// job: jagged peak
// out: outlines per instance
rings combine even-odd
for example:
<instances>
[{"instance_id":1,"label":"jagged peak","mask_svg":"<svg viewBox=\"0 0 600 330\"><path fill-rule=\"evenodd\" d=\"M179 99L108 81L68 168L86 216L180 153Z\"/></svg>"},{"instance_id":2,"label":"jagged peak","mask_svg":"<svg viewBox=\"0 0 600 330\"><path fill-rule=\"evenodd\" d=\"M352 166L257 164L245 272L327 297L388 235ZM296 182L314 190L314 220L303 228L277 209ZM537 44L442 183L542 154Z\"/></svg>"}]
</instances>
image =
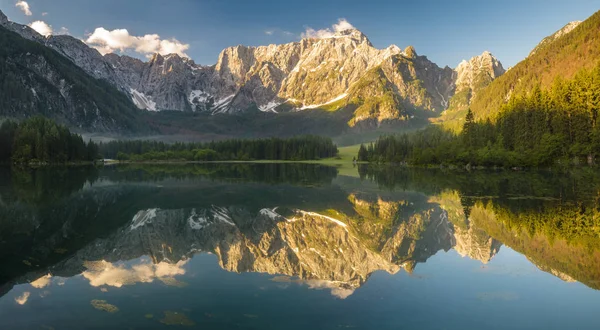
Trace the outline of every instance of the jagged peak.
<instances>
[{"instance_id":1,"label":"jagged peak","mask_svg":"<svg viewBox=\"0 0 600 330\"><path fill-rule=\"evenodd\" d=\"M159 62L161 63L165 61L171 61L179 62L188 63L194 64L193 60L188 57L180 55L181 54L175 53L163 54L157 53L153 53L148 62L149 63L154 63Z\"/></svg>"},{"instance_id":2,"label":"jagged peak","mask_svg":"<svg viewBox=\"0 0 600 330\"><path fill-rule=\"evenodd\" d=\"M4 24L8 22L9 21L7 16L4 14L2 10L0 10L0 24Z\"/></svg>"},{"instance_id":3,"label":"jagged peak","mask_svg":"<svg viewBox=\"0 0 600 330\"><path fill-rule=\"evenodd\" d=\"M464 59L457 65L456 70L460 70L465 68L476 64L481 65L485 60L490 61L491 65L493 66L502 67L501 63L490 51L486 50L479 55L474 56L472 57L468 60Z\"/></svg>"},{"instance_id":4,"label":"jagged peak","mask_svg":"<svg viewBox=\"0 0 600 330\"><path fill-rule=\"evenodd\" d=\"M394 44L393 44L389 46L385 49L387 50L394 53L398 53L402 52L401 48Z\"/></svg>"},{"instance_id":5,"label":"jagged peak","mask_svg":"<svg viewBox=\"0 0 600 330\"><path fill-rule=\"evenodd\" d=\"M165 60L172 60L172 59L180 61L184 61L185 57L183 57L176 53L171 53L163 56Z\"/></svg>"},{"instance_id":6,"label":"jagged peak","mask_svg":"<svg viewBox=\"0 0 600 330\"><path fill-rule=\"evenodd\" d=\"M542 47L560 38L574 30L574 29L582 23L582 21L571 21L564 26L560 29L553 33L552 35L548 36L541 40L541 42L532 50L528 56L528 57L533 55L534 54Z\"/></svg>"},{"instance_id":7,"label":"jagged peak","mask_svg":"<svg viewBox=\"0 0 600 330\"><path fill-rule=\"evenodd\" d=\"M149 63L153 63L160 62L164 61L164 57L160 54L158 53L154 53L150 58Z\"/></svg>"},{"instance_id":8,"label":"jagged peak","mask_svg":"<svg viewBox=\"0 0 600 330\"><path fill-rule=\"evenodd\" d=\"M345 38L349 38L354 40L359 43L366 43L370 46L372 46L371 42L365 34L359 30L353 27L332 31L328 29L324 30L316 31L307 35L304 35L302 40L311 40L318 39L323 40Z\"/></svg>"},{"instance_id":9,"label":"jagged peak","mask_svg":"<svg viewBox=\"0 0 600 330\"><path fill-rule=\"evenodd\" d=\"M404 51L405 56L406 56L410 58L416 58L418 55L414 47L415 46L408 46Z\"/></svg>"},{"instance_id":10,"label":"jagged peak","mask_svg":"<svg viewBox=\"0 0 600 330\"><path fill-rule=\"evenodd\" d=\"M358 39L368 39L364 33L363 34L360 30L353 28L349 28L351 29L340 30L342 31L338 31L333 35L336 36L346 36Z\"/></svg>"}]
</instances>

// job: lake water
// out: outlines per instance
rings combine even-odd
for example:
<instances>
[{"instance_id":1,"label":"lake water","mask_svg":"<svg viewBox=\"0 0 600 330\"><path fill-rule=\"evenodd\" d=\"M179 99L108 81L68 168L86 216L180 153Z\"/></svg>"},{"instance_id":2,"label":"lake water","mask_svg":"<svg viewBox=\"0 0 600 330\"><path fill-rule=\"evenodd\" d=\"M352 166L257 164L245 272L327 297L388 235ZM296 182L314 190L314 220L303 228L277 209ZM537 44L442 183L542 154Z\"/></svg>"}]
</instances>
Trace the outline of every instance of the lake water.
<instances>
[{"instance_id":1,"label":"lake water","mask_svg":"<svg viewBox=\"0 0 600 330\"><path fill-rule=\"evenodd\" d=\"M472 172L364 167L339 171L327 166L291 164L218 164L200 165L113 166L98 169L86 167L0 170L0 329L150 329L173 328L229 329L600 329L600 173L590 170L561 173Z\"/></svg>"}]
</instances>

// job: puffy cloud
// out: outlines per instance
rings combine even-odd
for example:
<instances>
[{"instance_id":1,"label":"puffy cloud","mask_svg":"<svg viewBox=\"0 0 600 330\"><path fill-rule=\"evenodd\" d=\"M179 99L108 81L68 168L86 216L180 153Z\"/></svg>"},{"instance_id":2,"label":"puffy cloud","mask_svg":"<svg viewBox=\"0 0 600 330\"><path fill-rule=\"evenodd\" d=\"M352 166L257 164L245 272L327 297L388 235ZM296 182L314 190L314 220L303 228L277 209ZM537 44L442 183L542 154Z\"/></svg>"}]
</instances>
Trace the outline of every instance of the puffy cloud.
<instances>
[{"instance_id":1,"label":"puffy cloud","mask_svg":"<svg viewBox=\"0 0 600 330\"><path fill-rule=\"evenodd\" d=\"M31 16L32 14L29 4L25 1L20 0L14 5L18 8L27 16Z\"/></svg>"},{"instance_id":2,"label":"puffy cloud","mask_svg":"<svg viewBox=\"0 0 600 330\"><path fill-rule=\"evenodd\" d=\"M286 276L277 276L271 279L272 281L280 283L289 283L306 284L311 289L321 290L322 289L329 289L332 295L336 297L341 299L345 299L354 293L354 289L344 287L339 285L339 282L335 282L331 281L314 279L308 280L293 279L293 278ZM286 285L282 287L288 287Z\"/></svg>"},{"instance_id":3,"label":"puffy cloud","mask_svg":"<svg viewBox=\"0 0 600 330\"><path fill-rule=\"evenodd\" d=\"M46 274L48 275L43 276L36 280L30 283L33 287L41 289L49 285L51 281L52 277L50 274Z\"/></svg>"},{"instance_id":4,"label":"puffy cloud","mask_svg":"<svg viewBox=\"0 0 600 330\"><path fill-rule=\"evenodd\" d=\"M22 305L26 304L30 296L30 292L24 292L22 295L15 298L15 302L20 305Z\"/></svg>"},{"instance_id":5,"label":"puffy cloud","mask_svg":"<svg viewBox=\"0 0 600 330\"><path fill-rule=\"evenodd\" d=\"M185 44L175 39L163 39L157 34L149 34L142 36L133 36L129 34L128 30L124 29L117 29L110 31L100 26L87 38L86 43L95 48L102 54L111 53L117 51L123 51L131 49L139 53L148 54L158 53L162 55L173 53L187 57L185 51L189 49L189 44Z\"/></svg>"},{"instance_id":6,"label":"puffy cloud","mask_svg":"<svg viewBox=\"0 0 600 330\"><path fill-rule=\"evenodd\" d=\"M322 280L305 280L310 289L318 289L316 290L325 289L330 289L332 295L340 299L345 299L354 293L354 290L352 289L340 287L335 283L330 281Z\"/></svg>"},{"instance_id":7,"label":"puffy cloud","mask_svg":"<svg viewBox=\"0 0 600 330\"><path fill-rule=\"evenodd\" d=\"M340 32L351 29L354 29L354 26L349 23L346 19L340 18L336 24L333 24L331 28L329 28L318 30L308 27L306 28L305 32L301 34L301 38L325 38L332 37L335 33Z\"/></svg>"},{"instance_id":8,"label":"puffy cloud","mask_svg":"<svg viewBox=\"0 0 600 330\"><path fill-rule=\"evenodd\" d=\"M45 22L43 21L36 21L34 22L29 24L29 26L40 34L44 36L48 36L53 34L53 30L52 27Z\"/></svg>"},{"instance_id":9,"label":"puffy cloud","mask_svg":"<svg viewBox=\"0 0 600 330\"><path fill-rule=\"evenodd\" d=\"M183 266L187 263L186 259L175 264L171 264L164 262L153 264L148 261L142 260L137 264L135 264L130 267L120 264L115 264L105 261L87 262L83 265L88 269L82 273L83 277L89 280L91 286L97 287L105 285L116 287L121 287L125 285L132 285L138 283L149 283L157 279L166 283L174 282L174 276L186 274Z\"/></svg>"},{"instance_id":10,"label":"puffy cloud","mask_svg":"<svg viewBox=\"0 0 600 330\"><path fill-rule=\"evenodd\" d=\"M61 27L58 32L55 33L58 35L70 35L69 29L65 27Z\"/></svg>"},{"instance_id":11,"label":"puffy cloud","mask_svg":"<svg viewBox=\"0 0 600 330\"><path fill-rule=\"evenodd\" d=\"M46 12L42 12L42 14L40 15L45 16L49 14Z\"/></svg>"}]
</instances>

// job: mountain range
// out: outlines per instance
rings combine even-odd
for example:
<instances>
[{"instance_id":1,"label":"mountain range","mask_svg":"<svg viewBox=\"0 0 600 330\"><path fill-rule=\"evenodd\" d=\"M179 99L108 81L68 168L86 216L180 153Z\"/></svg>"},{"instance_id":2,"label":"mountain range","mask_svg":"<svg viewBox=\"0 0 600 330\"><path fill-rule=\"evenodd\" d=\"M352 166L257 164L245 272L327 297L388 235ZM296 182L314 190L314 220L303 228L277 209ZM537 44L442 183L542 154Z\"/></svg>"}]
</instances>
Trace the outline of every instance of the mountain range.
<instances>
[{"instance_id":1,"label":"mountain range","mask_svg":"<svg viewBox=\"0 0 600 330\"><path fill-rule=\"evenodd\" d=\"M229 114L249 112L253 110L275 113L326 108L331 111L352 106L354 110L348 122L349 126L362 125L377 126L386 121L408 121L420 111L439 113L447 108L452 97L467 90L476 91L504 72L501 63L489 51L462 63L454 70L447 67L441 68L426 57L418 55L412 46L403 50L393 44L385 49L376 49L363 33L355 29L342 30L326 38L306 38L289 44L254 47L238 46L226 48L220 53L217 63L211 66L196 65L191 59L174 54L165 55L155 54L146 62L124 55L110 54L102 55L79 39L66 35L44 37L27 26L8 21L5 15L0 14L0 25L24 38L50 48L67 58L93 78L105 81L129 97L138 108L149 111L168 110Z\"/></svg>"},{"instance_id":2,"label":"mountain range","mask_svg":"<svg viewBox=\"0 0 600 330\"><path fill-rule=\"evenodd\" d=\"M17 95L8 99L20 104L8 110L4 107L0 115L11 116L41 112L86 131L105 131L128 132L178 130L210 132L223 135L241 135L235 132L222 132L222 122L234 122L240 118L232 115L241 115L252 123L238 124L249 130L264 131L265 122L272 120L281 131L295 125L314 116L336 123L328 133L310 124L300 125L306 129L293 132L334 135L346 132L378 129L386 125L419 126L447 111L463 111L474 103L474 108L498 106L509 93L496 96L488 87L506 72L500 61L487 51L461 63L454 69L437 65L410 46L403 50L394 45L381 49L375 48L363 33L353 28L342 30L323 38L306 38L286 44L251 47L240 45L224 49L219 55L217 63L210 66L198 65L191 59L174 54L165 55L155 54L146 62L129 56L111 53L103 55L80 40L68 35L42 36L29 27L11 22L0 11L0 33L8 35L13 32L30 41L17 51L5 54L7 63L14 63L19 69L15 79L21 83ZM545 50L587 24L574 21L542 41L525 60L509 71L511 77L523 76L523 62L531 62L546 54ZM75 71L71 63L87 74L85 86L100 85L107 97L87 88L75 97L64 91L81 85L80 80L63 77L66 71ZM170 122L170 115L151 116L150 112L167 110L198 114L203 118L200 124ZM40 45L46 49L33 61L24 59L30 49ZM58 68L50 59L59 55L69 60L69 69ZM279 135L276 128L266 134ZM296 114L288 117L280 115L291 112Z\"/></svg>"}]
</instances>

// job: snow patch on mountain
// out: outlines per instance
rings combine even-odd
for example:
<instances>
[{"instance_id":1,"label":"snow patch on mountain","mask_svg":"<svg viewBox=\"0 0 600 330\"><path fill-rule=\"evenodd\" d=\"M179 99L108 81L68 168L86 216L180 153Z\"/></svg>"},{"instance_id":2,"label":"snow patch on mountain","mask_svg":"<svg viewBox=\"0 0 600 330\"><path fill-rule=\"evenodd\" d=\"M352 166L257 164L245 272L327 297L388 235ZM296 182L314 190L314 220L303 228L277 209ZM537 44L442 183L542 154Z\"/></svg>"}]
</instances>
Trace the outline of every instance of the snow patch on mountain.
<instances>
[{"instance_id":1,"label":"snow patch on mountain","mask_svg":"<svg viewBox=\"0 0 600 330\"><path fill-rule=\"evenodd\" d=\"M264 105L258 107L260 111L267 112L271 112L276 113L278 112L274 109L277 107L282 104L282 102L272 101Z\"/></svg>"},{"instance_id":2,"label":"snow patch on mountain","mask_svg":"<svg viewBox=\"0 0 600 330\"><path fill-rule=\"evenodd\" d=\"M215 102L212 112L213 114L220 113L226 113L228 109L228 107L234 98L236 94L232 94L219 100Z\"/></svg>"},{"instance_id":3,"label":"snow patch on mountain","mask_svg":"<svg viewBox=\"0 0 600 330\"><path fill-rule=\"evenodd\" d=\"M346 93L344 93L326 102L321 104L305 105L304 105L296 110L298 110L315 109L341 100L347 97L349 95ZM298 100L291 99L289 101L296 101Z\"/></svg>"},{"instance_id":4,"label":"snow patch on mountain","mask_svg":"<svg viewBox=\"0 0 600 330\"><path fill-rule=\"evenodd\" d=\"M152 111L157 111L156 104L156 103L151 100L151 98L140 92L135 89L131 89L130 91L131 93L132 99L135 105L140 109L142 109Z\"/></svg>"},{"instance_id":5,"label":"snow patch on mountain","mask_svg":"<svg viewBox=\"0 0 600 330\"><path fill-rule=\"evenodd\" d=\"M227 209L222 207L213 206L212 209L214 218L220 221L232 226L236 226L234 222L232 220L229 214Z\"/></svg>"},{"instance_id":6,"label":"snow patch on mountain","mask_svg":"<svg viewBox=\"0 0 600 330\"><path fill-rule=\"evenodd\" d=\"M285 219L283 217L276 212L277 207L276 207L272 209L266 208L264 208L259 211L259 214L267 217L273 220Z\"/></svg>"},{"instance_id":7,"label":"snow patch on mountain","mask_svg":"<svg viewBox=\"0 0 600 330\"><path fill-rule=\"evenodd\" d=\"M188 98L188 102L189 100L190 104L194 104L197 102L206 102L210 99L210 94L205 92L201 90L192 90L189 97Z\"/></svg>"},{"instance_id":8,"label":"snow patch on mountain","mask_svg":"<svg viewBox=\"0 0 600 330\"><path fill-rule=\"evenodd\" d=\"M151 223L152 221L156 216L159 209L155 208L153 209L143 210L138 212L134 217L131 224L130 229L134 230L147 224Z\"/></svg>"},{"instance_id":9,"label":"snow patch on mountain","mask_svg":"<svg viewBox=\"0 0 600 330\"><path fill-rule=\"evenodd\" d=\"M192 229L196 230L200 230L208 226L209 225L208 220L204 217L199 216L196 212L196 209L193 209L188 219L188 224Z\"/></svg>"}]
</instances>

